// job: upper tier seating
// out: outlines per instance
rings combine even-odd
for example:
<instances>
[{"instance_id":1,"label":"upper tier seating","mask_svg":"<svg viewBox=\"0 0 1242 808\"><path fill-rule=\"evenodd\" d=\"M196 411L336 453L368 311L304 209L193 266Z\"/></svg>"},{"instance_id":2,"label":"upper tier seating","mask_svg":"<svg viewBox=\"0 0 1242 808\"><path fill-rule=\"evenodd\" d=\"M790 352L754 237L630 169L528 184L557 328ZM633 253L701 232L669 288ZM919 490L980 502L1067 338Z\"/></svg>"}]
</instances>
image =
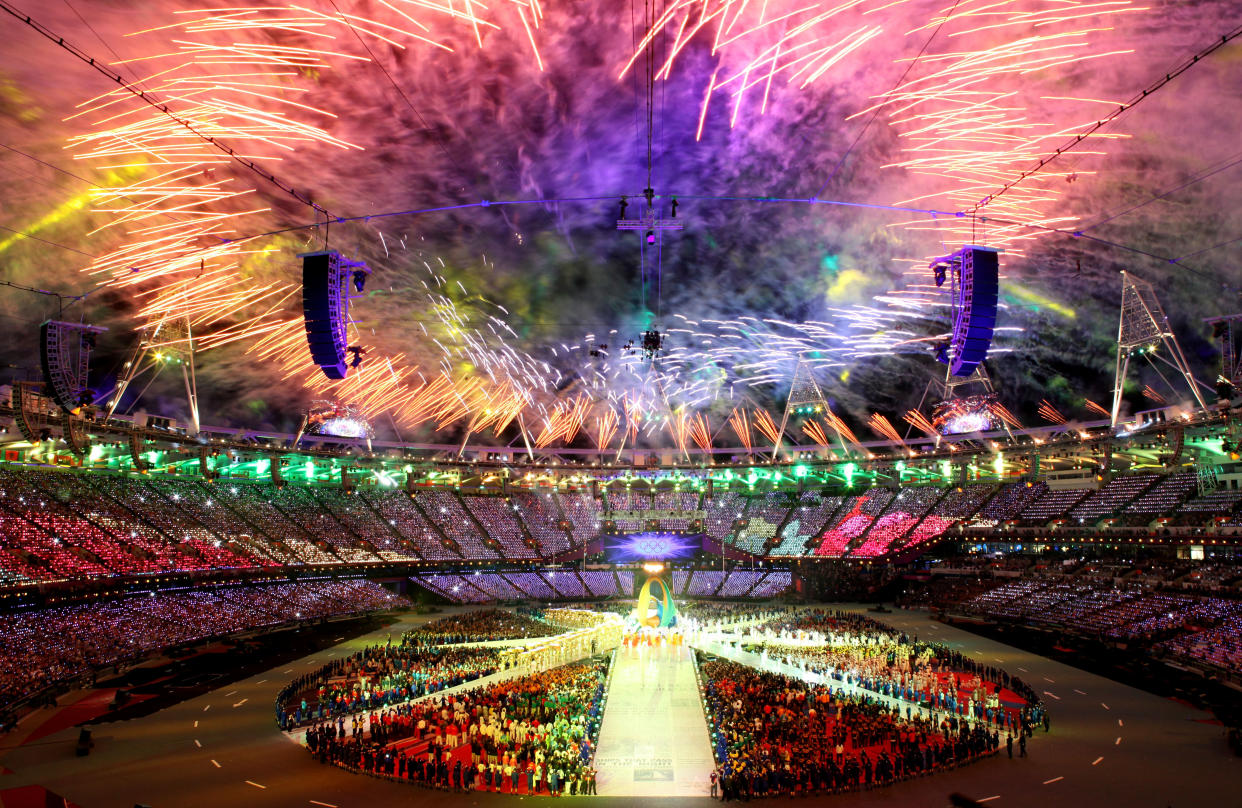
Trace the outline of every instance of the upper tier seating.
<instances>
[{"instance_id":1,"label":"upper tier seating","mask_svg":"<svg viewBox=\"0 0 1242 808\"><path fill-rule=\"evenodd\" d=\"M775 556L799 556L808 554L807 544L812 538L823 534L825 524L839 508L845 498L839 496L821 497L818 493L804 492L799 498L794 511L782 529L779 543L768 554Z\"/></svg>"},{"instance_id":2,"label":"upper tier seating","mask_svg":"<svg viewBox=\"0 0 1242 808\"><path fill-rule=\"evenodd\" d=\"M459 560L462 555L445 546L438 531L427 519L406 493L388 489L363 492L361 495L381 517L389 522L419 556L430 561Z\"/></svg>"},{"instance_id":3,"label":"upper tier seating","mask_svg":"<svg viewBox=\"0 0 1242 808\"><path fill-rule=\"evenodd\" d=\"M889 509L872 524L861 545L850 551L850 555L858 557L873 557L881 555L899 545L905 537L923 518L943 493L943 489L926 486L903 488L892 501Z\"/></svg>"},{"instance_id":4,"label":"upper tier seating","mask_svg":"<svg viewBox=\"0 0 1242 808\"><path fill-rule=\"evenodd\" d=\"M310 493L350 532L372 546L374 550L367 553L388 560L416 557L412 553L403 549L395 530L376 514L367 501L360 496L349 494L337 487L322 486L310 489Z\"/></svg>"},{"instance_id":5,"label":"upper tier seating","mask_svg":"<svg viewBox=\"0 0 1242 808\"><path fill-rule=\"evenodd\" d=\"M1070 510L1087 497L1090 491L1083 489L1047 489L1043 494L1025 507L1020 514L1020 518L1027 523L1045 523L1052 520L1064 517Z\"/></svg>"},{"instance_id":6,"label":"upper tier seating","mask_svg":"<svg viewBox=\"0 0 1242 808\"><path fill-rule=\"evenodd\" d=\"M1123 507L1121 514L1127 524L1145 524L1160 515L1173 512L1197 488L1197 475L1191 470L1167 475Z\"/></svg>"},{"instance_id":7,"label":"upper tier seating","mask_svg":"<svg viewBox=\"0 0 1242 808\"><path fill-rule=\"evenodd\" d=\"M417 492L414 503L439 527L442 534L457 544L465 558L494 559L500 557L497 552L484 544L484 538L474 520L466 513L453 492L440 489L428 489Z\"/></svg>"},{"instance_id":8,"label":"upper tier seating","mask_svg":"<svg viewBox=\"0 0 1242 808\"><path fill-rule=\"evenodd\" d=\"M736 545L739 549L757 555L763 554L766 544L776 536L779 528L788 514L791 506L791 495L786 493L770 493L747 498L748 502L743 518L746 522L746 526L737 532Z\"/></svg>"},{"instance_id":9,"label":"upper tier seating","mask_svg":"<svg viewBox=\"0 0 1242 808\"><path fill-rule=\"evenodd\" d=\"M1089 523L1114 514L1130 501L1139 496L1160 477L1155 474L1136 474L1116 477L1104 486L1090 495L1069 511L1069 517Z\"/></svg>"},{"instance_id":10,"label":"upper tier seating","mask_svg":"<svg viewBox=\"0 0 1242 808\"><path fill-rule=\"evenodd\" d=\"M526 536L515 512L515 506L501 497L468 496L462 498L485 532L487 536L499 542L504 556L511 559L536 559L540 554L526 544Z\"/></svg>"},{"instance_id":11,"label":"upper tier seating","mask_svg":"<svg viewBox=\"0 0 1242 808\"><path fill-rule=\"evenodd\" d=\"M713 538L723 542L728 540L732 535L734 522L740 518L744 512L746 503L743 497L738 492L730 492L719 493L705 501L705 516L704 531Z\"/></svg>"},{"instance_id":12,"label":"upper tier seating","mask_svg":"<svg viewBox=\"0 0 1242 808\"><path fill-rule=\"evenodd\" d=\"M975 516L972 522L976 524L992 524L1016 518L1025 507L1046 492L1047 488L1043 482L1028 485L1019 483L1003 486Z\"/></svg>"},{"instance_id":13,"label":"upper tier seating","mask_svg":"<svg viewBox=\"0 0 1242 808\"><path fill-rule=\"evenodd\" d=\"M560 504L566 518L570 523L574 545L581 545L598 536L602 528L601 501L587 493L572 493L559 496ZM547 554L552 554L568 548L563 532L556 525L555 503L550 503L547 507L541 506L539 511L550 528L543 528L548 534L547 539L539 539L542 546L546 544L549 548L560 547ZM527 519L528 528L534 533L534 528ZM554 536L552 531L556 531L560 538Z\"/></svg>"}]
</instances>

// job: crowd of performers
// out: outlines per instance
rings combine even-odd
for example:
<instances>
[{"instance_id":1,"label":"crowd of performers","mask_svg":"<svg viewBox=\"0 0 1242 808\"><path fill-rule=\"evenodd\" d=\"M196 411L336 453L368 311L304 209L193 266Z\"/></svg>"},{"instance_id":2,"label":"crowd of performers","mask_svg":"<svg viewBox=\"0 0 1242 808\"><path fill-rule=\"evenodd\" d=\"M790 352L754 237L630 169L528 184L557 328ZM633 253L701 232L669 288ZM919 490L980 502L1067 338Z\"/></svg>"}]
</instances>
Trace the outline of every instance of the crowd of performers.
<instances>
[{"instance_id":1,"label":"crowd of performers","mask_svg":"<svg viewBox=\"0 0 1242 808\"><path fill-rule=\"evenodd\" d=\"M460 644L554 636L563 630L531 617L539 616L536 611L532 616L502 609L487 609L449 616L439 619L406 633L406 638L426 644Z\"/></svg>"},{"instance_id":2,"label":"crowd of performers","mask_svg":"<svg viewBox=\"0 0 1242 808\"><path fill-rule=\"evenodd\" d=\"M700 680L717 766L712 776L712 793L726 800L768 796L825 794L869 788L954 767L996 752L1002 742L998 731L980 724L971 725L950 713L938 719L869 695L852 694L832 685L818 685L724 660L710 659L700 662Z\"/></svg>"},{"instance_id":3,"label":"crowd of performers","mask_svg":"<svg viewBox=\"0 0 1242 808\"><path fill-rule=\"evenodd\" d=\"M566 795L595 794L596 772L591 768L606 696L608 661L588 660L481 686L376 710L346 720L344 714L317 723L306 732L306 746L320 761L400 781L451 790L484 790L511 793Z\"/></svg>"},{"instance_id":4,"label":"crowd of performers","mask_svg":"<svg viewBox=\"0 0 1242 808\"><path fill-rule=\"evenodd\" d=\"M1036 724L1048 725L1048 716L1034 689L1002 669L977 662L939 643L923 641L862 615L811 609L752 629L747 650L778 659L835 681L915 704L927 709L983 722L1015 736Z\"/></svg>"},{"instance_id":5,"label":"crowd of performers","mask_svg":"<svg viewBox=\"0 0 1242 808\"><path fill-rule=\"evenodd\" d=\"M515 663L498 648L448 645L444 642L485 641L520 628L513 614L495 609L468 615L443 618L405 633L398 641L369 647L346 658L332 662L313 673L295 679L279 692L276 702L276 718L282 729L287 730L329 718L339 718L396 704L460 685L497 672ZM558 630L524 617L519 620L554 634Z\"/></svg>"}]
</instances>

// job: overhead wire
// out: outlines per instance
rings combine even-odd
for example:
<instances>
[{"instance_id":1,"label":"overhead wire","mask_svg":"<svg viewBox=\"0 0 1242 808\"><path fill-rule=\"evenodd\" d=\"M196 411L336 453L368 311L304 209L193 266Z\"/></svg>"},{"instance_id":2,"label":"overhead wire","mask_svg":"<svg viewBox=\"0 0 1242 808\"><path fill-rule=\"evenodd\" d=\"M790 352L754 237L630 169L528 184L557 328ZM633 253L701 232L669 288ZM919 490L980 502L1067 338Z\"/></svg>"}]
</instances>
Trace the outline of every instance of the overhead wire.
<instances>
[{"instance_id":1,"label":"overhead wire","mask_svg":"<svg viewBox=\"0 0 1242 808\"><path fill-rule=\"evenodd\" d=\"M5 0L0 0L0 9L22 22L45 38L83 62L127 92L162 113L196 137L225 154L231 159L269 182L302 203L327 216L332 216L328 211L308 196L284 182L249 158L243 157L230 146L213 137L200 132L195 124L171 110L166 102L162 102L151 92L141 89L107 66L53 31L18 9Z\"/></svg>"},{"instance_id":2,"label":"overhead wire","mask_svg":"<svg viewBox=\"0 0 1242 808\"><path fill-rule=\"evenodd\" d=\"M999 190L984 197L970 208L971 212L977 211L1073 149L1121 115L1166 86L1202 60L1233 40L1242 35L1242 25L1238 25L1207 46L1201 49L1180 63L1126 101L1051 153L1045 156L1032 168L1022 172L1014 179L1003 184Z\"/></svg>"},{"instance_id":3,"label":"overhead wire","mask_svg":"<svg viewBox=\"0 0 1242 808\"><path fill-rule=\"evenodd\" d=\"M0 224L0 229L12 233L21 238L29 239L70 251L94 260L95 256L78 249L28 233L6 226Z\"/></svg>"},{"instance_id":4,"label":"overhead wire","mask_svg":"<svg viewBox=\"0 0 1242 808\"><path fill-rule=\"evenodd\" d=\"M425 131L435 134L436 131L416 107L405 92L397 83L391 73L380 61L359 33L356 27L348 22L334 0L328 0L342 22L352 32L359 43L367 53L372 63L380 69L401 98L415 115L423 126ZM462 176L466 176L466 172L449 151L441 138L436 137L435 142L444 155Z\"/></svg>"},{"instance_id":5,"label":"overhead wire","mask_svg":"<svg viewBox=\"0 0 1242 808\"><path fill-rule=\"evenodd\" d=\"M44 166L67 176L98 188L104 187L91 180L59 167L40 158L4 143L0 143L0 147L8 150L25 157Z\"/></svg>"},{"instance_id":6,"label":"overhead wire","mask_svg":"<svg viewBox=\"0 0 1242 808\"><path fill-rule=\"evenodd\" d=\"M1242 156L1235 156L1223 165L1214 166L1184 182L1170 188L1163 190L1139 203L1126 208L1116 213L1111 213L1089 225L1078 227L1082 231L1092 229L1160 200L1176 192L1184 189L1242 163Z\"/></svg>"}]
</instances>

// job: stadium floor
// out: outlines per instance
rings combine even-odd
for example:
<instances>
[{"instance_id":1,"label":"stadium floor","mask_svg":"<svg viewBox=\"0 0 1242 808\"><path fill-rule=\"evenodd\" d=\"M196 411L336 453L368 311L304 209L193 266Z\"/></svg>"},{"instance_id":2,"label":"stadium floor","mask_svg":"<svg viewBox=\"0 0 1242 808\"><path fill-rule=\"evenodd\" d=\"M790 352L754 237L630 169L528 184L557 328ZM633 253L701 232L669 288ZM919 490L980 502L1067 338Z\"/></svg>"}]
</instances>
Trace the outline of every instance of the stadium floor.
<instances>
[{"instance_id":1,"label":"stadium floor","mask_svg":"<svg viewBox=\"0 0 1242 808\"><path fill-rule=\"evenodd\" d=\"M393 625L139 719L94 727L95 750L85 758L74 757L77 729L66 729L34 743L8 750L0 761L11 773L0 775L0 790L38 783L86 808L129 808L139 803L164 808L216 808L223 806L352 808L356 806L513 804L526 798L487 794L455 795L381 780L320 765L276 729L271 699L286 680L430 618L406 616ZM930 620L925 613L896 611L881 618L905 631L939 639L983 661L1001 665L1043 690L1052 715L1052 733L1037 732L1026 760L1000 756L958 770L863 793L818 799L838 806L944 806L951 792L960 792L991 806L1042 808L1057 801L1067 806L1151 806L1155 808L1237 804L1237 784L1242 781L1242 759L1229 754L1219 725L1207 722L1210 716L1186 706ZM705 797L643 797L649 805L707 805ZM565 799L610 800L603 796Z\"/></svg>"}]
</instances>

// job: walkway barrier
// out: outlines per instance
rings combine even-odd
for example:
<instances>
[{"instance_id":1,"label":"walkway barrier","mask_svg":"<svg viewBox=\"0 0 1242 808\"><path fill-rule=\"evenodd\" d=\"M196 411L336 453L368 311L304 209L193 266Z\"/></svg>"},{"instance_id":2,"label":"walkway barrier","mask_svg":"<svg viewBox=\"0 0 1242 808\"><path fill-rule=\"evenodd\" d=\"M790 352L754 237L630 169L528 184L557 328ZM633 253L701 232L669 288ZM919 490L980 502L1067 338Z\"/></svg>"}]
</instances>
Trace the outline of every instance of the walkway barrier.
<instances>
[{"instance_id":1,"label":"walkway barrier","mask_svg":"<svg viewBox=\"0 0 1242 808\"><path fill-rule=\"evenodd\" d=\"M615 613L573 609L551 609L544 612L543 620L553 626L569 629L567 632L524 646L507 649L501 652L502 664L522 670L535 671L546 670L577 659L610 651L621 644L624 630L624 620Z\"/></svg>"}]
</instances>

